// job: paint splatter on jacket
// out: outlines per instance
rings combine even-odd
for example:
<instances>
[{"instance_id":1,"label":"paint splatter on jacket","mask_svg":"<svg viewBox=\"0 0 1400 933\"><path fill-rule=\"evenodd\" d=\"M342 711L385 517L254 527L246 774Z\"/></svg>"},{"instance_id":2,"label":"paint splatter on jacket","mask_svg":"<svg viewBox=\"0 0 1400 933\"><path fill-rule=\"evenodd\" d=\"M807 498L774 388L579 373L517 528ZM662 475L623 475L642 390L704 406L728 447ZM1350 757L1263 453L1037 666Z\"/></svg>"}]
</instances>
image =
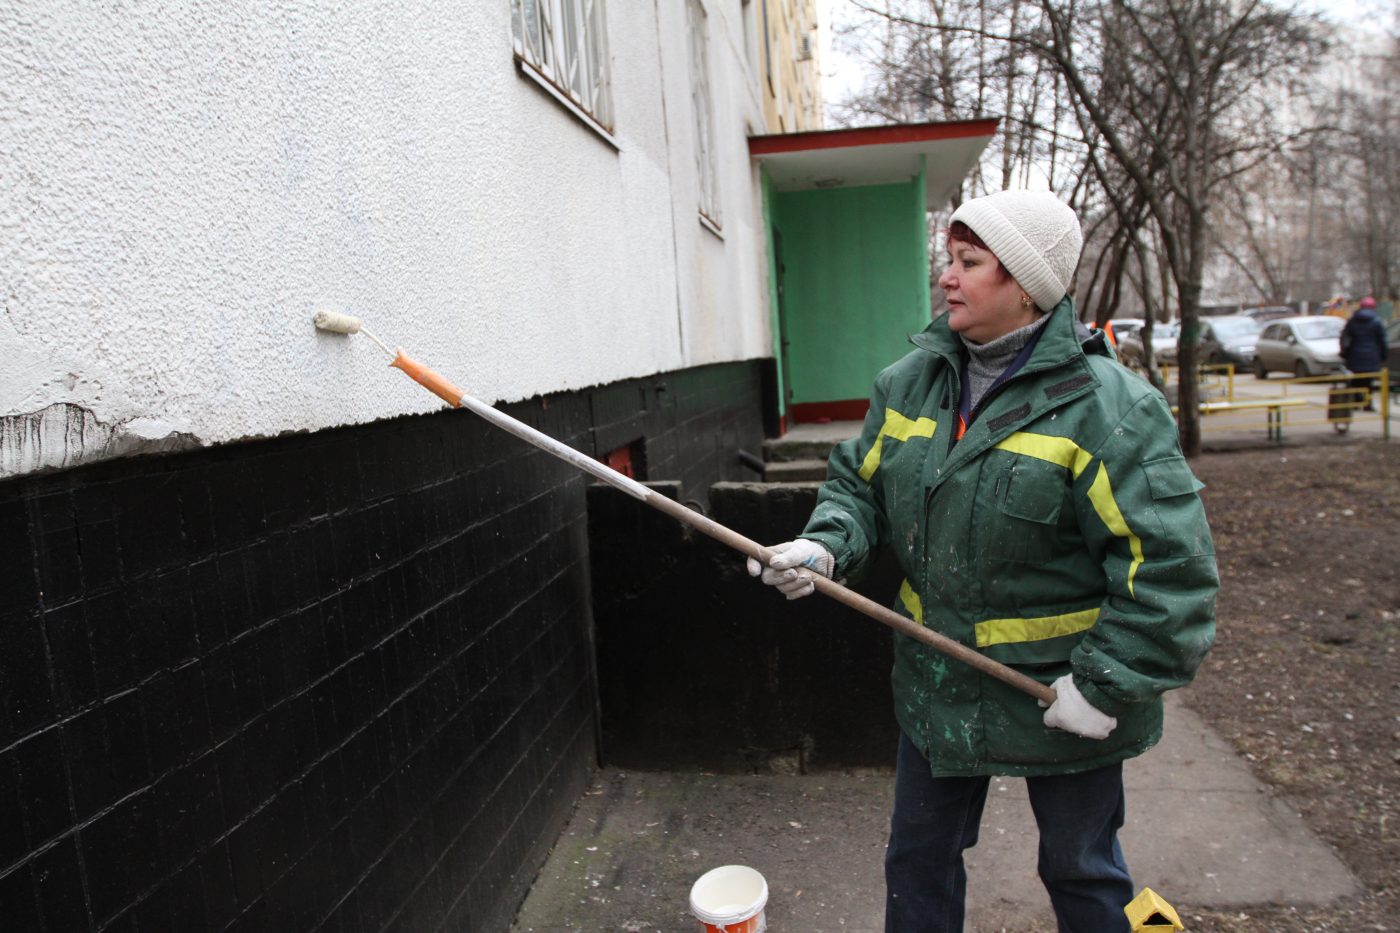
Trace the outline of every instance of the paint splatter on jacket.
<instances>
[{"instance_id":1,"label":"paint splatter on jacket","mask_svg":"<svg viewBox=\"0 0 1400 933\"><path fill-rule=\"evenodd\" d=\"M918 348L879 375L861 435L834 448L818 503L802 536L819 541L835 555L838 577L859 577L877 551L890 547L907 575L894 604L896 610L1045 684L1072 670L1076 685L1092 704L1120 722L1104 742L1045 728L1035 699L907 637L896 635L893 687L897 721L941 775L1065 773L1099 767L1140 754L1161 738L1162 692L1188 683L1213 641L1217 574L1213 544L1195 479L1180 451L1174 419L1160 393L1116 362L1099 333L1083 340L1068 297L1056 307L1029 361L986 402L962 439L953 443L962 348L944 317L910 340Z\"/></svg>"}]
</instances>

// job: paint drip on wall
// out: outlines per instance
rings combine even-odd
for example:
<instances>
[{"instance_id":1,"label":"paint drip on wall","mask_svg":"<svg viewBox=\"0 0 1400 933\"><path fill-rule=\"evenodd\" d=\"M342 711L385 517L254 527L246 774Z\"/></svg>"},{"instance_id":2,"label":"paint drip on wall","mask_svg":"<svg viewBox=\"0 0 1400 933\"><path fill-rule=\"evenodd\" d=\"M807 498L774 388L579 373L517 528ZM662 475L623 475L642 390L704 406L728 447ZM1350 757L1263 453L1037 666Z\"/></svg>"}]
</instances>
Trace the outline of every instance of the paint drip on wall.
<instances>
[{"instance_id":1,"label":"paint drip on wall","mask_svg":"<svg viewBox=\"0 0 1400 933\"><path fill-rule=\"evenodd\" d=\"M56 403L34 412L0 416L0 479L21 474L74 467L85 463L119 456L176 451L201 446L198 438L175 428L159 418L143 417L105 423L85 407L68 403Z\"/></svg>"}]
</instances>

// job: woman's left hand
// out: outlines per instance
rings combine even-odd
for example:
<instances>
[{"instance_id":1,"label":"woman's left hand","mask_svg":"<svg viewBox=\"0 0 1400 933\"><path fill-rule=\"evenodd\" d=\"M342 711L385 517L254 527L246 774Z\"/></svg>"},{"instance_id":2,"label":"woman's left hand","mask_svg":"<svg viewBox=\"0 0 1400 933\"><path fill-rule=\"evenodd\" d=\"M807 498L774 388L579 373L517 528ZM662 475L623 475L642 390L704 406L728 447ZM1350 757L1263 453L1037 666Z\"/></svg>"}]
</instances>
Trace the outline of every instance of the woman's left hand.
<instances>
[{"instance_id":1,"label":"woman's left hand","mask_svg":"<svg viewBox=\"0 0 1400 933\"><path fill-rule=\"evenodd\" d=\"M1118 724L1116 718L1103 713L1089 703L1074 684L1072 675L1064 675L1051 685L1057 697L1045 712L1043 722L1049 728L1063 730L1089 739L1102 740L1108 737Z\"/></svg>"}]
</instances>

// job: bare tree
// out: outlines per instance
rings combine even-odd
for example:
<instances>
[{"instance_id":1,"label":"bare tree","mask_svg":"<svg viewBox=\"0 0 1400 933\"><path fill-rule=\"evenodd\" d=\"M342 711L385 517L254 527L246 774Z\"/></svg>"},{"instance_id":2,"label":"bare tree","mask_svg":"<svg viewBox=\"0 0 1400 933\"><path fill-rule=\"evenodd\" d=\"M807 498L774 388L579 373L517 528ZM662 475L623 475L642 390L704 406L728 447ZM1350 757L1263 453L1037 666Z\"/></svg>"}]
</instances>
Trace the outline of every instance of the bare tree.
<instances>
[{"instance_id":1,"label":"bare tree","mask_svg":"<svg viewBox=\"0 0 1400 933\"><path fill-rule=\"evenodd\" d=\"M1114 312L1125 291L1108 276L1127 274L1130 256L1136 267L1136 292L1151 316L1156 296L1175 304L1181 316L1179 405L1182 447L1190 457L1200 452L1196 350L1203 279L1211 248L1210 221L1227 183L1279 152L1296 127L1284 125L1290 110L1281 103L1298 88L1323 47L1314 19L1258 0L989 0L851 0L906 43L937 47L936 70L908 55L884 55L891 87L913 79L933 93L945 113L967 116L967 106L998 105L1015 131L999 141L1002 181L1015 176L1015 165L1039 167L1089 222L1104 221L1103 237L1091 237L1108 255L1093 257L1089 288L1099 290L1093 316ZM1026 69L1025 52L1036 65Z\"/></svg>"},{"instance_id":2,"label":"bare tree","mask_svg":"<svg viewBox=\"0 0 1400 933\"><path fill-rule=\"evenodd\" d=\"M1338 231L1328 214L1320 209L1320 202L1327 193L1315 139L1301 149L1277 158L1231 180L1222 190L1217 221L1212 227L1211 240L1222 270L1217 278L1228 283L1232 278L1241 301L1269 305L1282 305L1299 301L1322 302L1336 287L1335 264L1324 265L1315 259L1320 244L1335 243Z\"/></svg>"},{"instance_id":3,"label":"bare tree","mask_svg":"<svg viewBox=\"0 0 1400 933\"><path fill-rule=\"evenodd\" d=\"M1391 35L1385 52L1367 61L1362 72L1363 83L1355 90L1341 95L1339 105L1344 121L1336 163L1343 169L1334 176L1344 183L1338 193L1342 200L1351 255L1357 260L1350 289L1393 297L1400 286L1400 102L1400 36Z\"/></svg>"},{"instance_id":4,"label":"bare tree","mask_svg":"<svg viewBox=\"0 0 1400 933\"><path fill-rule=\"evenodd\" d=\"M1223 189L1221 222L1215 225L1212 238L1219 255L1219 281L1233 284L1237 294L1263 303L1321 302L1334 295L1390 294L1397 285L1397 264L1400 258L1400 116L1395 100L1400 88L1400 34L1393 33L1382 41L1357 41L1346 56L1337 56L1319 77L1302 129L1279 156L1230 180Z\"/></svg>"},{"instance_id":5,"label":"bare tree","mask_svg":"<svg viewBox=\"0 0 1400 933\"><path fill-rule=\"evenodd\" d=\"M1293 12L1274 9L1260 0L1109 0L1072 7L1041 0L1045 37L1031 37L1026 44L1047 56L1066 81L1082 120L1101 136L1105 148L1142 197L1160 238L1161 255L1173 283L1180 312L1178 404L1182 446L1189 457L1200 451L1196 344L1211 211L1223 185L1279 148L1279 99L1290 89L1282 76L1298 76L1316 58L1321 47L1312 20Z\"/></svg>"},{"instance_id":6,"label":"bare tree","mask_svg":"<svg viewBox=\"0 0 1400 933\"><path fill-rule=\"evenodd\" d=\"M1042 167L1051 177L1075 175L1075 154L1066 150L1056 131L1064 98L1045 60L1026 55L1003 40L1007 32L1018 32L1039 15L1032 0L850 0L848 8L866 13L863 18L844 23L836 38L869 66L867 87L849 100L831 104L833 121L839 125L856 125L872 121L950 120L998 115L1003 123L983 162L968 179L967 190L979 192L1024 184L1033 167Z\"/></svg>"}]
</instances>

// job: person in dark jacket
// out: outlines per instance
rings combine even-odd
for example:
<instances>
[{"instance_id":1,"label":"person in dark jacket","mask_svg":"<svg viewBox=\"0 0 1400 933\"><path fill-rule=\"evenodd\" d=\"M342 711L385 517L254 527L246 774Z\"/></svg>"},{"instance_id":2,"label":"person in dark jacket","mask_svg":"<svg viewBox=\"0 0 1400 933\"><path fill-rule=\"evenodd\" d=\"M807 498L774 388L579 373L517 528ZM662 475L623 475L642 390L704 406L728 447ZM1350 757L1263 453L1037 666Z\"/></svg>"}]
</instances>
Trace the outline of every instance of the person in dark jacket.
<instances>
[{"instance_id":1,"label":"person in dark jacket","mask_svg":"<svg viewBox=\"0 0 1400 933\"><path fill-rule=\"evenodd\" d=\"M1101 332L1091 334L1078 322L1067 289L1080 255L1083 234L1072 210L1047 192L1008 191L967 201L953 215L948 234L949 268L939 277L950 311L911 339L916 349L878 375L862 433L834 448L816 507L799 539L775 546L767 568L750 559L748 571L794 599L813 591L812 575L858 578L877 552L889 548L907 576L894 601L894 610L1054 688L1057 700L1044 711L1024 693L905 636L895 635L894 712L900 728L890 840L886 850L886 930L892 933L955 933L963 928L966 878L962 853L975 844L991 775L1024 776L1040 834L1039 871L1063 933L1125 933L1133 887L1116 835L1126 816L1121 762L1148 750L1162 735L1162 693L1188 683L1212 643L1218 580L1213 545L1195 478L1178 448L1176 423L1162 394L1118 363Z\"/></svg>"},{"instance_id":2,"label":"person in dark jacket","mask_svg":"<svg viewBox=\"0 0 1400 933\"><path fill-rule=\"evenodd\" d=\"M1384 368L1387 360L1387 337L1385 327L1376 314L1376 300L1368 295L1361 300L1359 308L1347 322L1340 337L1340 345L1344 364L1353 373L1372 373ZM1356 394L1359 400L1364 400L1364 410L1375 411L1373 396L1375 379L1368 376L1354 376L1349 380L1353 390L1365 390Z\"/></svg>"}]
</instances>

